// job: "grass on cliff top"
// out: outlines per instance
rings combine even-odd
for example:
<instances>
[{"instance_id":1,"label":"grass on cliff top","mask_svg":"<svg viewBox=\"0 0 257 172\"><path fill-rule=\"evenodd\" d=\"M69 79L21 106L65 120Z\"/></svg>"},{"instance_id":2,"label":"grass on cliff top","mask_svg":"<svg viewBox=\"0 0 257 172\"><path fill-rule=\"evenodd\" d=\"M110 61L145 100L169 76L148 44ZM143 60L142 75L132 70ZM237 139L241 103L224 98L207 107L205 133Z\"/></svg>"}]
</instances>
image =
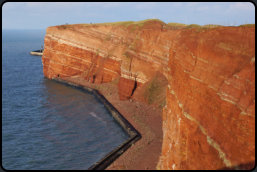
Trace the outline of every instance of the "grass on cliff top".
<instances>
[{"instance_id":1,"label":"grass on cliff top","mask_svg":"<svg viewBox=\"0 0 257 172\"><path fill-rule=\"evenodd\" d=\"M243 25L239 25L239 27L255 27L255 24L245 24Z\"/></svg>"},{"instance_id":2,"label":"grass on cliff top","mask_svg":"<svg viewBox=\"0 0 257 172\"><path fill-rule=\"evenodd\" d=\"M153 21L158 22L162 24L166 24L166 23L158 19L148 19L140 21L139 21L132 23L139 26L142 26L146 23L150 21Z\"/></svg>"},{"instance_id":3,"label":"grass on cliff top","mask_svg":"<svg viewBox=\"0 0 257 172\"><path fill-rule=\"evenodd\" d=\"M188 25L185 27L189 29L194 28L198 28L196 29L201 28L202 28L202 26L197 24L189 24L191 25Z\"/></svg>"},{"instance_id":4,"label":"grass on cliff top","mask_svg":"<svg viewBox=\"0 0 257 172\"><path fill-rule=\"evenodd\" d=\"M208 29L212 28L223 27L222 25L210 24L205 25L191 24L189 25L181 23L166 23L158 19L145 19L147 20L135 21L127 21L115 22L97 23L93 23L87 24L89 23L81 24L72 24L60 25L56 27L59 29L71 29L75 26L105 26L103 25L110 26L122 26L128 28L130 28L132 31L136 29L136 28L140 28L144 26L147 23L152 21L161 23L163 26L163 28L172 29L198 29L196 30ZM255 24L246 24L237 26L235 27L255 27Z\"/></svg>"},{"instance_id":5,"label":"grass on cliff top","mask_svg":"<svg viewBox=\"0 0 257 172\"><path fill-rule=\"evenodd\" d=\"M158 19L145 19L147 20L135 21L128 21L114 22L98 23L92 23L88 24L90 23L77 24L69 25L70 24L64 25L58 25L57 28L62 29L72 28L72 26L105 26L103 25L110 26L122 26L126 27L133 26L140 27L144 26L144 24L150 21L154 21L159 22L163 24L167 24L162 21Z\"/></svg>"},{"instance_id":6,"label":"grass on cliff top","mask_svg":"<svg viewBox=\"0 0 257 172\"><path fill-rule=\"evenodd\" d=\"M163 24L167 24L162 21L158 19L145 19L147 20L135 21L129 21L115 22L101 23L97 23L93 25L105 25L118 26L122 26L126 27L131 26L136 26L141 27L148 22L152 21L159 22Z\"/></svg>"},{"instance_id":7,"label":"grass on cliff top","mask_svg":"<svg viewBox=\"0 0 257 172\"><path fill-rule=\"evenodd\" d=\"M172 28L173 29L177 29L184 28L188 25L187 24L177 23L168 23L167 26Z\"/></svg>"},{"instance_id":8,"label":"grass on cliff top","mask_svg":"<svg viewBox=\"0 0 257 172\"><path fill-rule=\"evenodd\" d=\"M73 25L68 24L64 25L61 25L55 26L59 29L64 29L73 28L75 26Z\"/></svg>"},{"instance_id":9,"label":"grass on cliff top","mask_svg":"<svg viewBox=\"0 0 257 172\"><path fill-rule=\"evenodd\" d=\"M187 24L179 23L169 23L166 25L173 26L187 26Z\"/></svg>"},{"instance_id":10,"label":"grass on cliff top","mask_svg":"<svg viewBox=\"0 0 257 172\"><path fill-rule=\"evenodd\" d=\"M222 26L220 25L216 25L212 24L202 25L203 26L196 24L191 24L189 25L181 23L168 23L167 25L173 28L190 28L188 29L193 28L214 28Z\"/></svg>"},{"instance_id":11,"label":"grass on cliff top","mask_svg":"<svg viewBox=\"0 0 257 172\"><path fill-rule=\"evenodd\" d=\"M222 25L208 24L207 25L203 25L202 27L207 28L212 28L221 27Z\"/></svg>"},{"instance_id":12,"label":"grass on cliff top","mask_svg":"<svg viewBox=\"0 0 257 172\"><path fill-rule=\"evenodd\" d=\"M189 25L181 23L169 23L167 24L168 28L173 29L196 29L198 30L207 29L221 27L222 25L209 24L205 25L191 24Z\"/></svg>"},{"instance_id":13,"label":"grass on cliff top","mask_svg":"<svg viewBox=\"0 0 257 172\"><path fill-rule=\"evenodd\" d=\"M195 24L191 24L189 25L181 23L167 23L167 24L164 22L158 19L145 19L147 20L135 21L130 21L116 22L102 23L98 23L94 25L117 25L126 26L126 27L130 25L136 25L140 27L144 25L146 23L150 21L153 21L158 22L164 25L175 27L182 28L213 28L221 26L222 25L217 25L211 24L200 26L202 25Z\"/></svg>"},{"instance_id":14,"label":"grass on cliff top","mask_svg":"<svg viewBox=\"0 0 257 172\"><path fill-rule=\"evenodd\" d=\"M131 21L122 21L120 22L112 22L100 23L96 23L92 25L119 25L126 26L131 24L135 22Z\"/></svg>"}]
</instances>

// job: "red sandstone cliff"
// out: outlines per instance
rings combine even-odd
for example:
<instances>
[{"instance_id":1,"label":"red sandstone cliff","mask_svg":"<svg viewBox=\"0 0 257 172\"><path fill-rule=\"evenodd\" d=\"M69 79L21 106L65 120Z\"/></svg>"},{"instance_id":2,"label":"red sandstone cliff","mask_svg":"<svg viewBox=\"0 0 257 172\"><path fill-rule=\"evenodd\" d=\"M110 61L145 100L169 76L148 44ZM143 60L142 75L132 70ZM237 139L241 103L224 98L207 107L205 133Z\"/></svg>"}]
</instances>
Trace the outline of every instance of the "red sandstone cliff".
<instances>
[{"instance_id":1,"label":"red sandstone cliff","mask_svg":"<svg viewBox=\"0 0 257 172\"><path fill-rule=\"evenodd\" d=\"M77 78L98 84L109 82L115 82L118 86L119 96L121 100L132 98L138 101L143 101L163 107L163 140L162 151L157 168L162 169L218 169L234 167L239 168L241 164L254 163L255 159L255 35L255 26L205 28L201 27L192 28L184 27L177 29L157 20L151 20L140 22L126 22L106 24L94 24L90 25L84 24L48 27L45 39L44 52L42 58L44 75L49 78Z\"/></svg>"}]
</instances>

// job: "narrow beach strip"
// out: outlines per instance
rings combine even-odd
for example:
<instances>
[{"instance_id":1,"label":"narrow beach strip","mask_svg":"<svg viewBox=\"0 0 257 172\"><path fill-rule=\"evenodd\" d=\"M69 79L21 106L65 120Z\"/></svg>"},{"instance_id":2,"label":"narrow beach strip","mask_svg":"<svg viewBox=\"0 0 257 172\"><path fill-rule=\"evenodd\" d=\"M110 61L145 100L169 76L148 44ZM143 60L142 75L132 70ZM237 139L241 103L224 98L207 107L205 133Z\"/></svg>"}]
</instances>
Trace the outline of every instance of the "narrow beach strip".
<instances>
[{"instance_id":1,"label":"narrow beach strip","mask_svg":"<svg viewBox=\"0 0 257 172\"><path fill-rule=\"evenodd\" d=\"M141 138L141 134L129 123L127 119L124 118L121 114L104 96L97 90L80 85L75 84L61 79L59 78L54 78L53 81L69 86L73 88L78 89L84 92L93 94L105 107L113 117L116 121L123 129L129 136L129 139L112 151L100 160L93 164L88 170L102 170L106 168L131 146L132 145Z\"/></svg>"}]
</instances>

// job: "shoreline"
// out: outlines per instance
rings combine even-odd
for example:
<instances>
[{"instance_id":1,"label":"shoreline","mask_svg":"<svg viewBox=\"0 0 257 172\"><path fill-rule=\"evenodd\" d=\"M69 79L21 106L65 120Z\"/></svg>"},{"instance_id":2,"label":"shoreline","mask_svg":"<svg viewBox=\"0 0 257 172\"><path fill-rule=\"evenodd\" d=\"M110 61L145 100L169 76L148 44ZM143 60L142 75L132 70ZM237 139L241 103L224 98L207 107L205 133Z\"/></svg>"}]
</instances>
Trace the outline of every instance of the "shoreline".
<instances>
[{"instance_id":1,"label":"shoreline","mask_svg":"<svg viewBox=\"0 0 257 172\"><path fill-rule=\"evenodd\" d=\"M134 143L141 139L141 136L139 132L120 114L118 110L113 107L111 103L108 102L102 94L98 91L94 89L89 88L62 80L57 78L58 79L51 79L56 82L64 85L70 87L80 90L80 91L89 93L94 95L94 96L98 101L102 103L116 121L130 137L124 142L101 159L89 167L88 170L103 170L107 167L114 161Z\"/></svg>"},{"instance_id":2,"label":"shoreline","mask_svg":"<svg viewBox=\"0 0 257 172\"><path fill-rule=\"evenodd\" d=\"M60 79L65 81L65 82L96 90L102 94L106 99L117 111L121 113L124 118L142 135L142 138L134 143L124 152L108 166L107 166L106 170L155 170L161 153L162 139L162 109L149 105L145 103L133 100L127 100L123 101L119 100L119 98L116 84L112 82L111 83L95 84L90 83L81 78L77 77L64 77Z\"/></svg>"}]
</instances>

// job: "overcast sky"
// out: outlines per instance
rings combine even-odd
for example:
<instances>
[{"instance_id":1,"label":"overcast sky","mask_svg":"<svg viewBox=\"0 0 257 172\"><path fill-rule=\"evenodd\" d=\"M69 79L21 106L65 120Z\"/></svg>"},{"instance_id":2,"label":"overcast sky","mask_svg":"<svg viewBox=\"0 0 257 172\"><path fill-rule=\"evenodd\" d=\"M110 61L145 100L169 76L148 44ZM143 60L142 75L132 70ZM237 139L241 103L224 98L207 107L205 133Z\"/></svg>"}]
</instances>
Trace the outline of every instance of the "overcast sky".
<instances>
[{"instance_id":1,"label":"overcast sky","mask_svg":"<svg viewBox=\"0 0 257 172\"><path fill-rule=\"evenodd\" d=\"M2 29L45 29L49 26L59 25L67 23L71 24L84 23L96 23L122 21L135 21L153 18L157 18L167 23L174 22L188 24L197 24L202 25L206 24L237 25L255 23L255 8L253 4L249 2L72 2L6 2L2 7Z\"/></svg>"}]
</instances>

